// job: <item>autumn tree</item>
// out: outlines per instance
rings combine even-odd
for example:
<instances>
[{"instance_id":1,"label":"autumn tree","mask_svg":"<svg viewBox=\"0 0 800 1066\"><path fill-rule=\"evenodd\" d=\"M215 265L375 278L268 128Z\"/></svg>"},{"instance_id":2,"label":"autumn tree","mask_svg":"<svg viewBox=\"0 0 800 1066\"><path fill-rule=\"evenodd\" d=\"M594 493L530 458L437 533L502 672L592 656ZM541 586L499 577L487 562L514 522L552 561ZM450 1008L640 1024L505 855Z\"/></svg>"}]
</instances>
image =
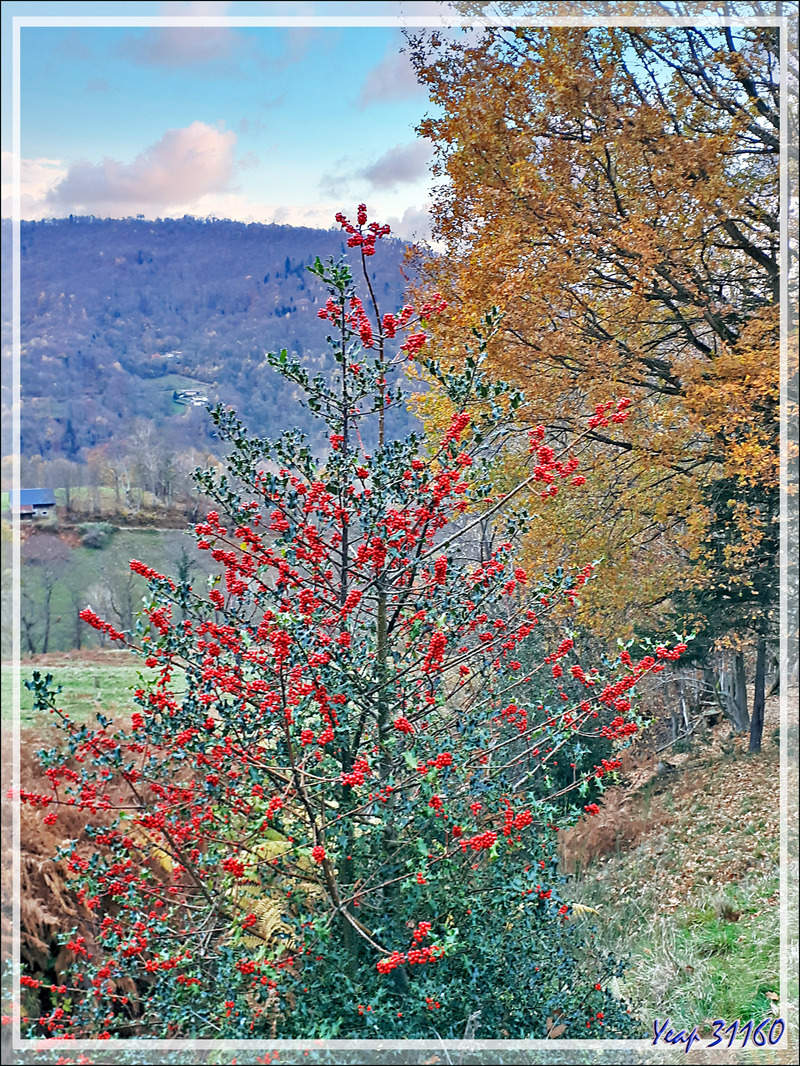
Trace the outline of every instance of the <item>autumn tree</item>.
<instances>
[{"instance_id":1,"label":"autumn tree","mask_svg":"<svg viewBox=\"0 0 800 1066\"><path fill-rule=\"evenodd\" d=\"M567 441L580 405L599 403L610 390L632 397L631 419L612 439L608 418L596 425L590 494L580 501L565 498L529 538L530 557L553 564L567 562L578 551L604 559L608 580L586 600L583 619L602 633L618 629L626 614L655 622L674 608L673 593L689 583L700 591L724 580L717 564L736 567L741 585L750 569L777 568L774 529L778 514L779 32L776 26L723 25L706 27L498 27L460 41L432 32L410 37L410 50L419 79L429 90L434 113L419 126L436 150L434 172L442 179L435 200L435 236L447 251L423 264L425 283L444 293L451 311L434 329L441 350L454 352L461 321L475 322L485 306L498 305L505 319L489 350L497 372L515 377L534 396L553 433ZM741 522L737 551L720 558L709 546L715 522ZM738 505L721 520L713 505L723 483ZM547 14L555 5L513 5L513 15ZM470 12L511 13L510 5L459 5ZM740 640L760 634L741 619ZM427 415L435 421L435 397L427 402Z\"/></svg>"}]
</instances>

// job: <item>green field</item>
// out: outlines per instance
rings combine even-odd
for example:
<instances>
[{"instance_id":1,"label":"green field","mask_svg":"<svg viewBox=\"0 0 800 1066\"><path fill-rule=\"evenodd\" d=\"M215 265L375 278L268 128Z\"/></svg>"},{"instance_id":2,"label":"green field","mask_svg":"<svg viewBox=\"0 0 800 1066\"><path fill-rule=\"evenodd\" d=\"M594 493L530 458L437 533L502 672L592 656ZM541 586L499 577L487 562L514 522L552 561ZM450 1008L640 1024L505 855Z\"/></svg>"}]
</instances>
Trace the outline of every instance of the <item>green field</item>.
<instances>
[{"instance_id":1,"label":"green field","mask_svg":"<svg viewBox=\"0 0 800 1066\"><path fill-rule=\"evenodd\" d=\"M101 710L109 716L130 713L133 707L131 696L132 690L138 686L140 666L131 656L130 664L124 665L118 661L121 657L115 653L108 663L97 661L58 661L61 656L48 656L46 663L23 662L20 669L21 687L20 709L21 713L20 724L25 727L41 723L43 716L33 712L33 694L24 686L24 680L30 678L35 669L44 674L50 673L62 689L58 706L76 720L84 720ZM2 664L2 725L7 728L13 721L13 666Z\"/></svg>"},{"instance_id":2,"label":"green field","mask_svg":"<svg viewBox=\"0 0 800 1066\"><path fill-rule=\"evenodd\" d=\"M126 610L126 619L112 615L108 620L122 628L130 628L147 592L145 580L130 573L130 559L138 559L164 573L174 574L184 549L192 566L189 580L202 586L209 569L208 557L197 551L192 539L180 530L141 529L133 530L121 529L110 537L104 549L94 549L81 546L65 548L65 557L52 567L25 565L22 570L22 615L33 620L31 642L24 624L21 636L22 654L67 652L79 642L85 647L96 643L95 633L77 618L78 612L88 605L105 617L111 602ZM44 647L44 617L42 604L49 589L50 597L50 630L47 648ZM4 631L3 656L7 661L11 654L8 629Z\"/></svg>"},{"instance_id":3,"label":"green field","mask_svg":"<svg viewBox=\"0 0 800 1066\"><path fill-rule=\"evenodd\" d=\"M198 390L209 397L209 401L213 404L216 398L216 386L208 384L197 379L185 376L178 373L171 373L152 379L143 379L141 383L143 392L148 396L154 409L161 410L164 415L170 415L179 417L185 414L189 408L184 405L175 403L172 398L173 391Z\"/></svg>"}]
</instances>

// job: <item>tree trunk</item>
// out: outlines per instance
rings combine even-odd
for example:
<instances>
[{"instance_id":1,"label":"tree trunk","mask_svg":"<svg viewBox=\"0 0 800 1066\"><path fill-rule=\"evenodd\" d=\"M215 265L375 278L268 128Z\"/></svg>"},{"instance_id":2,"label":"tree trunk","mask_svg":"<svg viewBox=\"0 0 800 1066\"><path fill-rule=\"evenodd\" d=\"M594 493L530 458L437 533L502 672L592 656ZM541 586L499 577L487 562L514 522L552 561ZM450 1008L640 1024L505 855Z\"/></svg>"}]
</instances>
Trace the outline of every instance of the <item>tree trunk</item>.
<instances>
[{"instance_id":1,"label":"tree trunk","mask_svg":"<svg viewBox=\"0 0 800 1066\"><path fill-rule=\"evenodd\" d=\"M81 650L84 633L85 625L80 616L80 605L77 599L77 596L73 596L72 603L73 612L74 632L73 640L75 649Z\"/></svg>"},{"instance_id":2,"label":"tree trunk","mask_svg":"<svg viewBox=\"0 0 800 1066\"><path fill-rule=\"evenodd\" d=\"M723 709L726 716L731 722L736 732L743 732L748 730L750 725L747 703L745 669L743 652L738 651L733 653L725 653L719 668L719 688L722 699Z\"/></svg>"},{"instance_id":3,"label":"tree trunk","mask_svg":"<svg viewBox=\"0 0 800 1066\"><path fill-rule=\"evenodd\" d=\"M342 450L346 457L349 451L350 418L347 376L348 371L344 313L342 308L341 331L341 368ZM349 591L349 522L347 516L347 498L340 494L339 501L342 513L340 584L340 607L344 607ZM349 920L342 913L341 918L342 937L347 959L347 975L351 981L356 982L360 944L360 939ZM340 882L347 891L351 890L356 881L354 862L348 855L354 845L353 825L349 820L346 826L343 856L340 865ZM348 773L352 770L353 756L349 746L354 734L348 728L348 738L341 748L341 770ZM342 809L348 810L352 801L350 785L342 788ZM349 903L345 908L352 914L353 906ZM344 620L341 627L346 628Z\"/></svg>"},{"instance_id":4,"label":"tree trunk","mask_svg":"<svg viewBox=\"0 0 800 1066\"><path fill-rule=\"evenodd\" d=\"M43 631L42 654L46 654L49 648L49 644L51 621L51 610L52 584L47 584L43 602Z\"/></svg>"},{"instance_id":5,"label":"tree trunk","mask_svg":"<svg viewBox=\"0 0 800 1066\"><path fill-rule=\"evenodd\" d=\"M742 724L741 729L745 731L750 727L747 697L746 679L744 655L742 651L736 651L734 659L735 683L735 698L737 706L737 716Z\"/></svg>"},{"instance_id":6,"label":"tree trunk","mask_svg":"<svg viewBox=\"0 0 800 1066\"><path fill-rule=\"evenodd\" d=\"M687 738L692 734L692 720L686 693L686 686L684 677L680 676L677 681L678 694L683 722L683 727L684 733Z\"/></svg>"},{"instance_id":7,"label":"tree trunk","mask_svg":"<svg viewBox=\"0 0 800 1066\"><path fill-rule=\"evenodd\" d=\"M773 652L771 657L769 673L773 675L772 681L766 694L767 698L774 696L780 691L780 661L779 656Z\"/></svg>"},{"instance_id":8,"label":"tree trunk","mask_svg":"<svg viewBox=\"0 0 800 1066\"><path fill-rule=\"evenodd\" d=\"M706 697L710 694L713 698L720 712L724 713L724 706L721 695L718 675L713 664L706 663L703 668L703 683L706 691L705 693ZM708 702L706 698L705 702Z\"/></svg>"},{"instance_id":9,"label":"tree trunk","mask_svg":"<svg viewBox=\"0 0 800 1066\"><path fill-rule=\"evenodd\" d=\"M21 612L20 618L22 630L30 656L36 654L36 648L34 636L34 624L31 619Z\"/></svg>"},{"instance_id":10,"label":"tree trunk","mask_svg":"<svg viewBox=\"0 0 800 1066\"><path fill-rule=\"evenodd\" d=\"M760 753L764 721L765 693L766 639L763 635L758 637L754 689L753 708L750 731L749 753Z\"/></svg>"}]
</instances>

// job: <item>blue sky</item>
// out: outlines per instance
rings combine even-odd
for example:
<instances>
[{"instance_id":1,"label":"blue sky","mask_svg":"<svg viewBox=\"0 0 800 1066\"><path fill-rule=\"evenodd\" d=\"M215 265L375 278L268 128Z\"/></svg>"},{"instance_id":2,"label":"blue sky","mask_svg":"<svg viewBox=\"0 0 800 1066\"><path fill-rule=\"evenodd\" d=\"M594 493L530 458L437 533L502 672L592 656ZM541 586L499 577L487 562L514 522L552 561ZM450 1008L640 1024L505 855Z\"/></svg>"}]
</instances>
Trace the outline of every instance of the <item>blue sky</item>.
<instances>
[{"instance_id":1,"label":"blue sky","mask_svg":"<svg viewBox=\"0 0 800 1066\"><path fill-rule=\"evenodd\" d=\"M414 132L430 105L400 49L404 42L399 28L189 26L185 27L58 27L39 25L21 30L21 185L23 218L61 217L73 213L120 217L142 213L149 218L191 214L328 227L338 209L350 214L359 201L367 202L371 216L389 221L400 237L426 236L430 149ZM406 16L447 14L446 3L184 3L4 2L4 89L11 77L11 17L22 16L229 16ZM11 92L3 92L3 216L10 215Z\"/></svg>"}]
</instances>

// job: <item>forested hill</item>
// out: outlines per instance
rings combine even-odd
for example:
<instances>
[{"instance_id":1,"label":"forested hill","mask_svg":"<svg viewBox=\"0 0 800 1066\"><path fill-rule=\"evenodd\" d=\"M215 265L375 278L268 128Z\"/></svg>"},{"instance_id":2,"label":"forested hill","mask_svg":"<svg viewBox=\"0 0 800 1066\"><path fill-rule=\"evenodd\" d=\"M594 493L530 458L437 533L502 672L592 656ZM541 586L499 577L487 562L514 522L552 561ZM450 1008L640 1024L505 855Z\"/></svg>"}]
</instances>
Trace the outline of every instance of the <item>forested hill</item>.
<instances>
[{"instance_id":1,"label":"forested hill","mask_svg":"<svg viewBox=\"0 0 800 1066\"><path fill-rule=\"evenodd\" d=\"M285 347L318 370L329 364L324 329L315 312L326 297L318 281L305 269L317 256L338 258L347 252L341 231L185 218L178 220L74 218L22 223L22 455L83 460L87 451L124 437L139 420L151 422L173 447L200 446L208 427L205 399L231 404L254 433L271 435L291 424L314 430L289 386L268 366L264 353ZM399 241L384 241L370 264L382 313L400 305L405 283L401 271L405 245Z\"/></svg>"}]
</instances>

